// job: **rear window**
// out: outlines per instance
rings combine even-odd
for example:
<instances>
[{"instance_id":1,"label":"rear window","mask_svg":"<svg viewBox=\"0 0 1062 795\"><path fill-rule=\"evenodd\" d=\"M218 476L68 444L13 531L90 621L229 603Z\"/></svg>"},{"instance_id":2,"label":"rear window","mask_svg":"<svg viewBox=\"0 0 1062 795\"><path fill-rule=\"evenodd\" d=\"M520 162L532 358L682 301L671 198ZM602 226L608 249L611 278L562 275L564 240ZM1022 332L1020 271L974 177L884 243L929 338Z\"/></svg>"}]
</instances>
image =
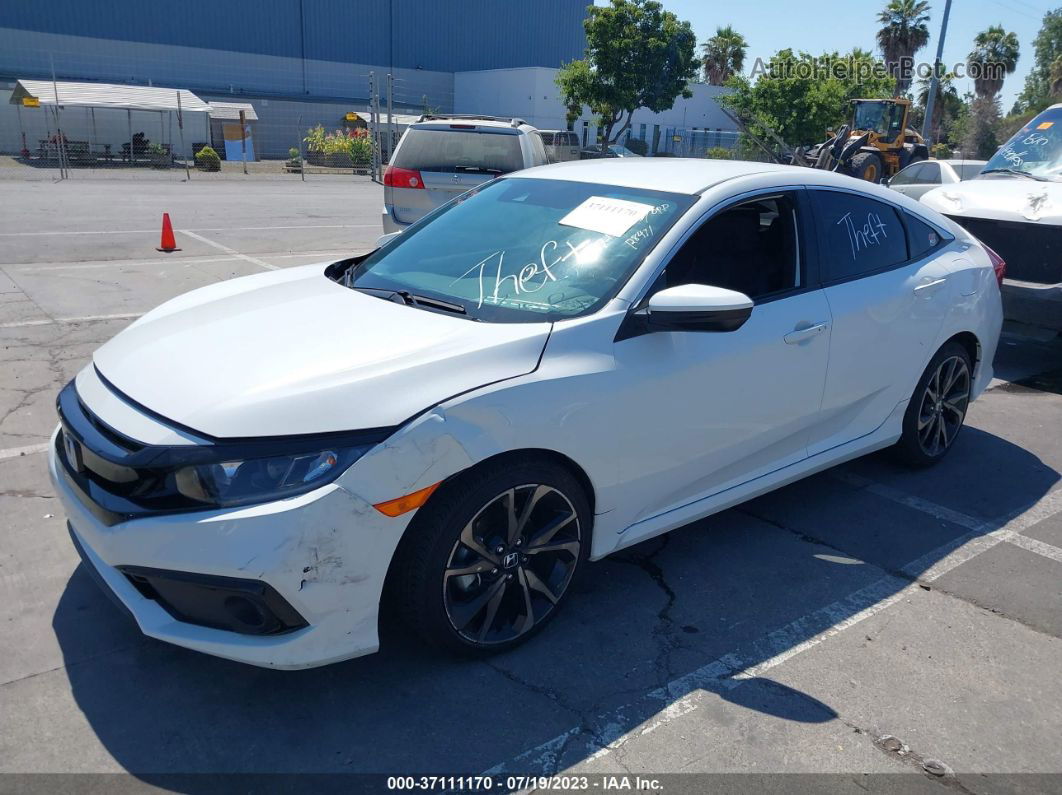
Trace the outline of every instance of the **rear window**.
<instances>
[{"instance_id":1,"label":"rear window","mask_svg":"<svg viewBox=\"0 0 1062 795\"><path fill-rule=\"evenodd\" d=\"M984 163L980 163L976 164L966 164L954 165L953 167L958 174L960 179L964 181L976 177L984 167Z\"/></svg>"},{"instance_id":2,"label":"rear window","mask_svg":"<svg viewBox=\"0 0 1062 795\"><path fill-rule=\"evenodd\" d=\"M939 246L942 241L940 234L933 228L910 213L906 213L906 221L908 236L908 242L911 259L917 259L923 257Z\"/></svg>"},{"instance_id":3,"label":"rear window","mask_svg":"<svg viewBox=\"0 0 1062 795\"><path fill-rule=\"evenodd\" d=\"M453 173L466 172L506 173L523 169L523 164L518 135L505 132L466 130L440 130L420 128L411 128L406 132L396 153L394 163L396 167L419 171Z\"/></svg>"},{"instance_id":4,"label":"rear window","mask_svg":"<svg viewBox=\"0 0 1062 795\"><path fill-rule=\"evenodd\" d=\"M554 144L554 134L551 132L539 132L545 145L549 146Z\"/></svg>"}]
</instances>

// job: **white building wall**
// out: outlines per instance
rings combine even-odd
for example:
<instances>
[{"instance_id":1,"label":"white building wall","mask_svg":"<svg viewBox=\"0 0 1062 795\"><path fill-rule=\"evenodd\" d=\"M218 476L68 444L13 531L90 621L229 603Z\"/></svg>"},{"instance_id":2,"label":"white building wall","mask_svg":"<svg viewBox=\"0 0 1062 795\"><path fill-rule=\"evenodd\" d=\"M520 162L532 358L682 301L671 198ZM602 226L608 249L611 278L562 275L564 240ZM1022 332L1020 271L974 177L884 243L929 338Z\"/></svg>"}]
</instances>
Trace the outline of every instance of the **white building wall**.
<instances>
[{"instance_id":1,"label":"white building wall","mask_svg":"<svg viewBox=\"0 0 1062 795\"><path fill-rule=\"evenodd\" d=\"M566 129L566 113L561 95L554 82L558 69L538 67L459 72L454 75L454 112L518 117L541 129ZM672 108L659 114L643 109L635 111L631 128L633 137L639 137L644 123L646 140L652 141L654 127L658 126L660 138L673 133L669 131L698 129L728 133L731 140L737 128L718 106L717 98L729 89L703 84L692 84L690 98L678 98ZM597 134L592 114L585 110L574 129L582 135L585 121L588 143L594 143Z\"/></svg>"}]
</instances>

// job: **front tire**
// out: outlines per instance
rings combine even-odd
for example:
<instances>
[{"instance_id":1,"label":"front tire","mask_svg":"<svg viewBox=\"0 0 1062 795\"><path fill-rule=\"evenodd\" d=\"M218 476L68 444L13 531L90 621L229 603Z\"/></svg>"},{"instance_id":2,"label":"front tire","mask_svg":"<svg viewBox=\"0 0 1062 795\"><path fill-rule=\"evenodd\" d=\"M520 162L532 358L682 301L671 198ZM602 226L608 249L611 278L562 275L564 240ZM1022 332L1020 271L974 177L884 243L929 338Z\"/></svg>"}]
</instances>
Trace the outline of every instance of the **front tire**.
<instances>
[{"instance_id":1,"label":"front tire","mask_svg":"<svg viewBox=\"0 0 1062 795\"><path fill-rule=\"evenodd\" d=\"M394 596L404 622L428 644L461 653L491 654L519 645L541 630L557 613L588 554L592 516L582 485L564 468L544 459L502 460L447 482L414 518L400 546L394 569Z\"/></svg>"},{"instance_id":2,"label":"front tire","mask_svg":"<svg viewBox=\"0 0 1062 795\"><path fill-rule=\"evenodd\" d=\"M861 152L852 157L849 168L850 175L859 179L875 183L879 181L883 174L883 166L881 158L876 152Z\"/></svg>"},{"instance_id":3,"label":"front tire","mask_svg":"<svg viewBox=\"0 0 1062 795\"><path fill-rule=\"evenodd\" d=\"M930 362L915 389L904 416L902 436L893 449L897 458L907 465L921 468L937 464L951 448L963 424L970 400L972 385L972 364L968 352L962 345L952 342L942 347Z\"/></svg>"}]
</instances>

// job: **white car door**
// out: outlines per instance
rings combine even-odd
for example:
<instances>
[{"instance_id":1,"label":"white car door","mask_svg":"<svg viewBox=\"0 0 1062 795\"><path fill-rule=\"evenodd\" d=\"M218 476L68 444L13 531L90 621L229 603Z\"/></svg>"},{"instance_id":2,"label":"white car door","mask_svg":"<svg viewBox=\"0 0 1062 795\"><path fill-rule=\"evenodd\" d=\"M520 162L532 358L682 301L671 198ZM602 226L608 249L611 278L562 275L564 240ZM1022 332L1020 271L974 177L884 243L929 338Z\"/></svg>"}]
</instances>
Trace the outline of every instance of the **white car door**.
<instances>
[{"instance_id":1,"label":"white car door","mask_svg":"<svg viewBox=\"0 0 1062 795\"><path fill-rule=\"evenodd\" d=\"M685 283L704 283L738 290L754 298L755 306L747 323L730 332L651 331L626 322L614 344L615 362L622 386L609 398L620 416L626 417L624 432L638 440L619 478L629 483L631 503L639 506L633 521L648 518L807 458L808 431L819 412L830 338L830 317L824 292L809 287L805 233L806 197L803 190L766 194L729 206L701 225L669 262L639 306L657 290ZM637 309L627 320L637 320Z\"/></svg>"},{"instance_id":2,"label":"white car door","mask_svg":"<svg viewBox=\"0 0 1062 795\"><path fill-rule=\"evenodd\" d=\"M870 434L881 426L901 401L907 400L930 355L948 308L949 257L938 256L945 242L940 234L895 206L857 193L832 189L810 189L820 240L820 273L833 320L829 364L820 416L808 449L812 455ZM925 232L920 238L910 240L913 251L909 251L906 223Z\"/></svg>"}]
</instances>

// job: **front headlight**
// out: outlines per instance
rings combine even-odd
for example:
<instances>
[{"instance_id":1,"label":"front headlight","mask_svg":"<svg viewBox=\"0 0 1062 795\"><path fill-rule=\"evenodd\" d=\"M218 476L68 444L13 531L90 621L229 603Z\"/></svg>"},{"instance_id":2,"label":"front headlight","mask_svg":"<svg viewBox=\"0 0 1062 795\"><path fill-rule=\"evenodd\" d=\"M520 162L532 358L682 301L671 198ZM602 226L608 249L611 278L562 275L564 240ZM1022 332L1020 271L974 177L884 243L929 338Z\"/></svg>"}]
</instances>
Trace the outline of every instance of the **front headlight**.
<instances>
[{"instance_id":1,"label":"front headlight","mask_svg":"<svg viewBox=\"0 0 1062 795\"><path fill-rule=\"evenodd\" d=\"M175 474L175 484L177 491L186 497L205 504L226 507L289 497L315 489L333 480L369 450L373 445L362 445L353 447L334 447L313 452L279 456L250 458L192 465L178 469Z\"/></svg>"}]
</instances>

